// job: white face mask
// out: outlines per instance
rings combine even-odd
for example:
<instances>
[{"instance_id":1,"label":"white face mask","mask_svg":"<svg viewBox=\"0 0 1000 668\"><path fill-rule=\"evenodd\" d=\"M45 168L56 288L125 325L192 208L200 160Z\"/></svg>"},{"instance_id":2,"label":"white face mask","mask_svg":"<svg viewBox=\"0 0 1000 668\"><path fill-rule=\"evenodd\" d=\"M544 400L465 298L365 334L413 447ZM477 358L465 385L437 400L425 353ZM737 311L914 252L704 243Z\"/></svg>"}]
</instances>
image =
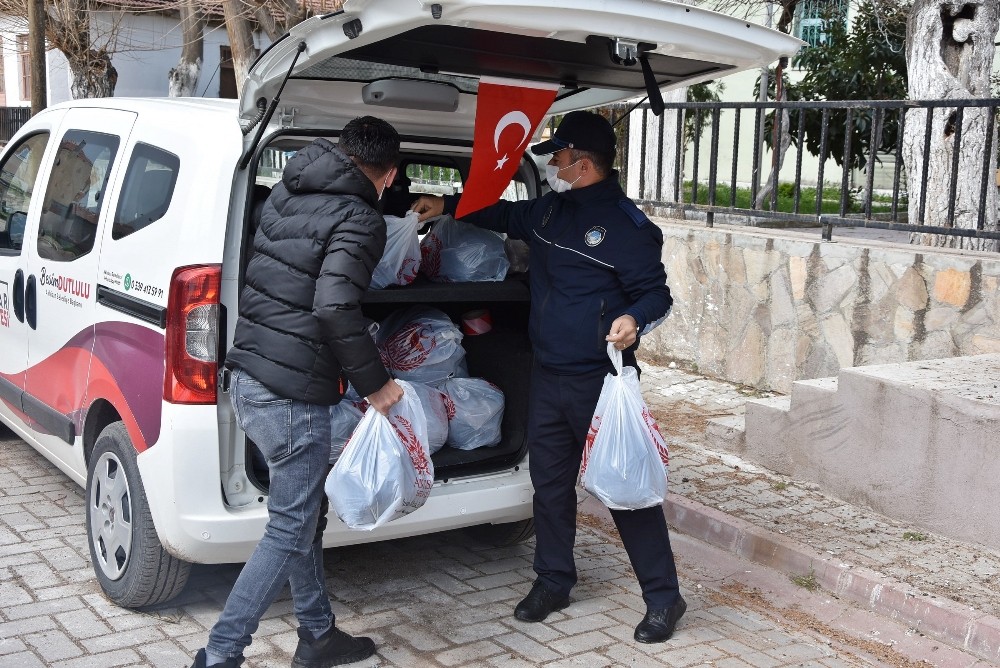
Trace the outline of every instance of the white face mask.
<instances>
[{"instance_id":1,"label":"white face mask","mask_svg":"<svg viewBox=\"0 0 1000 668\"><path fill-rule=\"evenodd\" d=\"M573 186L582 176L582 173L572 182L568 182L558 176L561 171L577 164L579 160L563 168L559 168L555 165L546 164L546 178L549 185L554 192L561 193L570 190Z\"/></svg>"}]
</instances>

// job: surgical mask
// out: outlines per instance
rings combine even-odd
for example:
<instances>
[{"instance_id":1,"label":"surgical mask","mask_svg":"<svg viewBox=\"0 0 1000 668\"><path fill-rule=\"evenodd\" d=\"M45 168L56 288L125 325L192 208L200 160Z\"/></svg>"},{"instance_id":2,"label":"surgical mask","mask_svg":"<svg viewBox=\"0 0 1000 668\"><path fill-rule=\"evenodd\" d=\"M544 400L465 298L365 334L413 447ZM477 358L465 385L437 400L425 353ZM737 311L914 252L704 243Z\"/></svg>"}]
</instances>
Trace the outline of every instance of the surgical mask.
<instances>
[{"instance_id":1,"label":"surgical mask","mask_svg":"<svg viewBox=\"0 0 1000 668\"><path fill-rule=\"evenodd\" d=\"M555 165L546 164L546 178L549 185L554 192L561 193L570 190L573 186L582 176L582 174L572 182L568 182L558 176L561 171L577 164L579 160L560 169Z\"/></svg>"}]
</instances>

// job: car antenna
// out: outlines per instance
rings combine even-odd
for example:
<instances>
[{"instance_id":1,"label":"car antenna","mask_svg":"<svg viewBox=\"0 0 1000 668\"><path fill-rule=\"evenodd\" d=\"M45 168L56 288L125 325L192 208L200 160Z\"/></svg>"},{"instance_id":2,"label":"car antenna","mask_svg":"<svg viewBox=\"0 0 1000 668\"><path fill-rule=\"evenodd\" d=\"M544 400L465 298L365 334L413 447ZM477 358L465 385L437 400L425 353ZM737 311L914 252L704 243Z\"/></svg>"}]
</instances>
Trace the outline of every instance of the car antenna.
<instances>
[{"instance_id":1,"label":"car antenna","mask_svg":"<svg viewBox=\"0 0 1000 668\"><path fill-rule=\"evenodd\" d=\"M257 118L244 130L244 137L255 125L259 124L258 130L251 144L239 164L239 170L246 169L256 148L259 144L268 122L273 115L280 100L280 96L301 54L306 48L306 42L301 40L297 46L297 50L287 71L276 93L265 111L259 114Z\"/></svg>"}]
</instances>

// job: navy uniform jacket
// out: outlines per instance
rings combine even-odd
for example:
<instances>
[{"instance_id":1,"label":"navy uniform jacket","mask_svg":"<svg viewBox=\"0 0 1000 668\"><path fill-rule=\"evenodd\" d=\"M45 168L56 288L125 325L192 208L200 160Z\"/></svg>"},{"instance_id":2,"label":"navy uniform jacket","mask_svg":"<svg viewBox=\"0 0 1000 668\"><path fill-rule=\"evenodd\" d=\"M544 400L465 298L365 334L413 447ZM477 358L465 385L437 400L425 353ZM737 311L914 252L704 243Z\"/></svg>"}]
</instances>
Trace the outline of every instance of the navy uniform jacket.
<instances>
[{"instance_id":1,"label":"navy uniform jacket","mask_svg":"<svg viewBox=\"0 0 1000 668\"><path fill-rule=\"evenodd\" d=\"M551 192L532 201L502 202L463 217L464 221L526 241L530 247L529 275L531 300L529 327L536 362L555 374L583 373L610 368L606 338L615 319L625 313L634 317L642 335L663 321L673 304L661 259L662 233L625 195L614 172L609 178L587 187L560 193ZM638 341L623 354L625 364L635 364L634 354ZM445 198L445 211L452 213L458 196Z\"/></svg>"}]
</instances>

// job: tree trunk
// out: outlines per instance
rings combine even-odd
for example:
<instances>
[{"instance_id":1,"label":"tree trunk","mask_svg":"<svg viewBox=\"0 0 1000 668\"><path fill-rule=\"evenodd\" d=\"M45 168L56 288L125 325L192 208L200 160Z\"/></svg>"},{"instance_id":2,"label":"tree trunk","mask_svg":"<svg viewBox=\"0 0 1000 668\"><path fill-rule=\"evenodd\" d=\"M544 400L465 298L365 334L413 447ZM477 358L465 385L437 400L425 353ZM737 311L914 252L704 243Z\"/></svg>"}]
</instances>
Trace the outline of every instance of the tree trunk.
<instances>
[{"instance_id":1,"label":"tree trunk","mask_svg":"<svg viewBox=\"0 0 1000 668\"><path fill-rule=\"evenodd\" d=\"M902 152L906 169L909 219L911 223L949 227L949 208L954 205L954 228L977 228L981 210L985 214L984 229L997 230L998 196L993 174L996 170L996 127L988 127L988 109L970 108L965 110L961 130L961 144L958 148L958 175L954 197L951 191L957 117L954 109L942 108L932 110L914 110L907 113ZM906 42L910 99L923 100L985 98L990 96L990 78L1000 11L995 0L915 0L908 21ZM994 240L914 234L910 241L935 246L995 250L999 244ZM983 154L988 132L994 135L994 150L988 158ZM988 165L988 185L984 201L981 197L984 162ZM928 111L931 117L930 144L924 147ZM924 150L929 152L926 176L923 168ZM921 200L926 199L924 215L920 218Z\"/></svg>"},{"instance_id":2,"label":"tree trunk","mask_svg":"<svg viewBox=\"0 0 1000 668\"><path fill-rule=\"evenodd\" d=\"M181 57L177 65L168 72L168 96L173 97L188 97L197 95L197 86L203 62L204 46L203 31L205 24L204 15L195 0L186 0L179 5L179 9L183 40Z\"/></svg>"},{"instance_id":3,"label":"tree trunk","mask_svg":"<svg viewBox=\"0 0 1000 668\"><path fill-rule=\"evenodd\" d=\"M242 86L247 76L250 67L258 55L258 51L254 44L252 31L250 25L250 17L253 13L253 9L241 0L222 0L222 4L229 41L234 64L236 83L238 93L242 93Z\"/></svg>"},{"instance_id":4,"label":"tree trunk","mask_svg":"<svg viewBox=\"0 0 1000 668\"><path fill-rule=\"evenodd\" d=\"M112 65L110 55L103 50L87 49L85 52L73 55L68 61L72 77L70 90L73 99L104 97L113 97L118 77L116 69Z\"/></svg>"},{"instance_id":5,"label":"tree trunk","mask_svg":"<svg viewBox=\"0 0 1000 668\"><path fill-rule=\"evenodd\" d=\"M765 207L765 203L769 204L771 195L777 176L780 172L787 152L791 144L790 122L790 115L787 109L782 108L779 116L775 112L775 123L780 123L780 134L777 127L772 127L772 132L780 135L772 141L771 160L771 168L767 177L758 192L755 204L756 208L761 209L770 208L769 206ZM780 95L780 101L787 101L787 95L782 88ZM783 75L780 66L777 71L777 81L781 81Z\"/></svg>"},{"instance_id":6,"label":"tree trunk","mask_svg":"<svg viewBox=\"0 0 1000 668\"><path fill-rule=\"evenodd\" d=\"M45 50L46 13L44 4L44 0L27 0L27 10L29 30L29 57L31 62L36 64L32 69L30 97L32 114L36 114L47 107L47 64Z\"/></svg>"}]
</instances>

